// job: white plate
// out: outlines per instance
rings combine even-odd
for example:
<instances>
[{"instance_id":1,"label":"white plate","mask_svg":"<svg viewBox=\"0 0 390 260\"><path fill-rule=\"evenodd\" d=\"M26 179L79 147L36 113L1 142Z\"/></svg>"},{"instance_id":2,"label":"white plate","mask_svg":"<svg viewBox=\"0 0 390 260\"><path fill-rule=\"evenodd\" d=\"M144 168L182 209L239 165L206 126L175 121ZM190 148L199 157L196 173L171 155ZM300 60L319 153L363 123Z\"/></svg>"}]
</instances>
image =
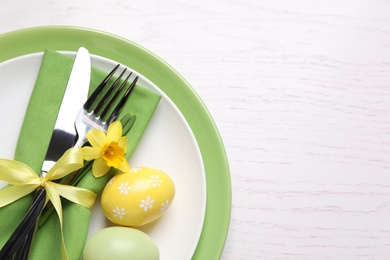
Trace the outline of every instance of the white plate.
<instances>
[{"instance_id":1,"label":"white plate","mask_svg":"<svg viewBox=\"0 0 390 260\"><path fill-rule=\"evenodd\" d=\"M138 84L153 90L161 94L162 98L152 119L140 143L130 160L130 166L146 166L162 170L169 174L175 183L176 191L174 200L168 211L158 220L141 228L145 232L153 239L159 248L161 259L191 259L199 240L203 225L206 203L206 188L204 167L199 148L190 127L180 112L167 96L156 86L140 74L136 72L140 77ZM23 56L0 63L0 116L3 123L0 132L0 157L12 159L21 125L31 92L41 63L42 52ZM101 211L99 197L92 211L92 216L89 235L103 228L114 225L106 219ZM101 57L92 55L92 65L108 72L118 63ZM6 184L0 181L0 187Z\"/></svg>"}]
</instances>

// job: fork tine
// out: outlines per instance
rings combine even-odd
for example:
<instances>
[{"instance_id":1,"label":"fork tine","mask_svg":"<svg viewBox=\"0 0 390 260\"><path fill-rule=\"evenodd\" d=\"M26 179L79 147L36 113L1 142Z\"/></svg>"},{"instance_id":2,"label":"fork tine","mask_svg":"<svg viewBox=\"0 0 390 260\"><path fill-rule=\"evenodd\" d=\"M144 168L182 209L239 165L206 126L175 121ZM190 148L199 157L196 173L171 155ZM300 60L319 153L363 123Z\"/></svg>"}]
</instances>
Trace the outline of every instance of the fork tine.
<instances>
[{"instance_id":1,"label":"fork tine","mask_svg":"<svg viewBox=\"0 0 390 260\"><path fill-rule=\"evenodd\" d=\"M106 102L106 101L114 89L120 81L122 77L127 69L124 69L120 75L115 81L110 88L105 94L101 100L99 102L94 110L94 113L97 115L99 115L100 110L104 107L103 106Z\"/></svg>"},{"instance_id":2,"label":"fork tine","mask_svg":"<svg viewBox=\"0 0 390 260\"><path fill-rule=\"evenodd\" d=\"M108 125L112 123L113 121L117 119L117 118L128 98L132 90L136 84L137 80L138 80L138 76L137 75L126 91L124 95L119 102L109 117L106 122L107 122Z\"/></svg>"},{"instance_id":3,"label":"fork tine","mask_svg":"<svg viewBox=\"0 0 390 260\"><path fill-rule=\"evenodd\" d=\"M130 73L123 82L119 88L111 99L106 106L104 110L99 117L104 118L112 106L112 105L115 101L123 88L126 84L127 84L128 80L132 74L132 72L130 72Z\"/></svg>"},{"instance_id":4,"label":"fork tine","mask_svg":"<svg viewBox=\"0 0 390 260\"><path fill-rule=\"evenodd\" d=\"M90 110L91 107L97 97L114 74L120 65L119 63L106 77L95 90L90 96L84 104L83 108L87 110Z\"/></svg>"}]
</instances>

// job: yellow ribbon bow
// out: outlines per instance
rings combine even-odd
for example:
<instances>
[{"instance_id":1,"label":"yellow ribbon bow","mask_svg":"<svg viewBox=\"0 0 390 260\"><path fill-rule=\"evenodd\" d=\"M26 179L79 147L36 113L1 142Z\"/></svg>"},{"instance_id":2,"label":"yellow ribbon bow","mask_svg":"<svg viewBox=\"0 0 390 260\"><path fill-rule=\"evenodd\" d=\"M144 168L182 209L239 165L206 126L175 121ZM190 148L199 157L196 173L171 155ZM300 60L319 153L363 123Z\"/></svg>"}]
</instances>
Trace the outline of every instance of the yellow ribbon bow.
<instances>
[{"instance_id":1,"label":"yellow ribbon bow","mask_svg":"<svg viewBox=\"0 0 390 260\"><path fill-rule=\"evenodd\" d=\"M83 167L84 163L81 149L77 148L71 148L64 153L64 154L44 177L39 177L29 166L17 161L5 159L0 159L0 179L7 182L12 185L4 189L0 190L0 207L7 205L25 196L40 187L46 188L46 204L50 199L58 215L60 223L62 239L62 251L63 259L68 259L65 246L62 225L62 207L60 197L61 196L73 202L81 205L90 209L93 205L96 198L96 194L89 190L68 185L64 185L53 182L53 180L57 180Z\"/></svg>"}]
</instances>

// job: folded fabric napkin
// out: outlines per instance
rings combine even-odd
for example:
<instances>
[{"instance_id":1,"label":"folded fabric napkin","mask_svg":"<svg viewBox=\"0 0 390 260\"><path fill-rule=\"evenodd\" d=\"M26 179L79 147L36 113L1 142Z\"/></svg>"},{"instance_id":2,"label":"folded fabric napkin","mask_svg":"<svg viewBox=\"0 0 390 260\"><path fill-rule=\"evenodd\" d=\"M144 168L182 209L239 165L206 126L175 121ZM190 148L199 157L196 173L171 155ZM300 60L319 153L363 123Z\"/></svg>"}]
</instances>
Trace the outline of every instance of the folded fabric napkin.
<instances>
[{"instance_id":1,"label":"folded fabric napkin","mask_svg":"<svg viewBox=\"0 0 390 260\"><path fill-rule=\"evenodd\" d=\"M44 159L61 102L74 61L71 57L47 49L44 54L40 70L28 106L19 136L14 159L30 166L35 172L39 174ZM138 117L127 135L129 139L126 157L130 157L137 146L150 120L153 115L161 97L157 93L137 85L132 92L119 118L127 112ZM63 218L63 227L66 247L69 259L80 259L84 244L87 237L91 211L86 208L62 198ZM49 260L61 259L61 236L58 216L54 212L48 219L36 232L32 246L29 259ZM20 222L31 204L33 193L15 202L0 209L0 248L2 247ZM96 178L89 172L76 186L88 189L99 195L108 181L116 171L111 171L106 175L100 178ZM91 73L90 94L105 77L107 73L93 67Z\"/></svg>"}]
</instances>

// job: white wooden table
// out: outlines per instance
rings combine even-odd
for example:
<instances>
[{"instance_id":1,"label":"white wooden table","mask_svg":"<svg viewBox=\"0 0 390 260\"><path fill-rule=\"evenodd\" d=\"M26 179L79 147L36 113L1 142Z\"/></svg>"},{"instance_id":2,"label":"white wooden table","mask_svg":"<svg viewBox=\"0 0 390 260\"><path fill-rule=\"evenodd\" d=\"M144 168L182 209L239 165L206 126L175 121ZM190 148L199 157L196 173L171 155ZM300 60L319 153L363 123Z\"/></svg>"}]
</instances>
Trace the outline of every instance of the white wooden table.
<instances>
[{"instance_id":1,"label":"white wooden table","mask_svg":"<svg viewBox=\"0 0 390 260\"><path fill-rule=\"evenodd\" d=\"M233 197L231 223L222 259L390 259L390 2L378 0L285 1L281 0L259 1L255 0L127 1L93 1L6 0L0 3L0 33L36 26L49 25L70 25L102 30L134 41L158 55L179 72L193 87L207 106L217 125L225 145L230 164Z\"/></svg>"}]
</instances>

